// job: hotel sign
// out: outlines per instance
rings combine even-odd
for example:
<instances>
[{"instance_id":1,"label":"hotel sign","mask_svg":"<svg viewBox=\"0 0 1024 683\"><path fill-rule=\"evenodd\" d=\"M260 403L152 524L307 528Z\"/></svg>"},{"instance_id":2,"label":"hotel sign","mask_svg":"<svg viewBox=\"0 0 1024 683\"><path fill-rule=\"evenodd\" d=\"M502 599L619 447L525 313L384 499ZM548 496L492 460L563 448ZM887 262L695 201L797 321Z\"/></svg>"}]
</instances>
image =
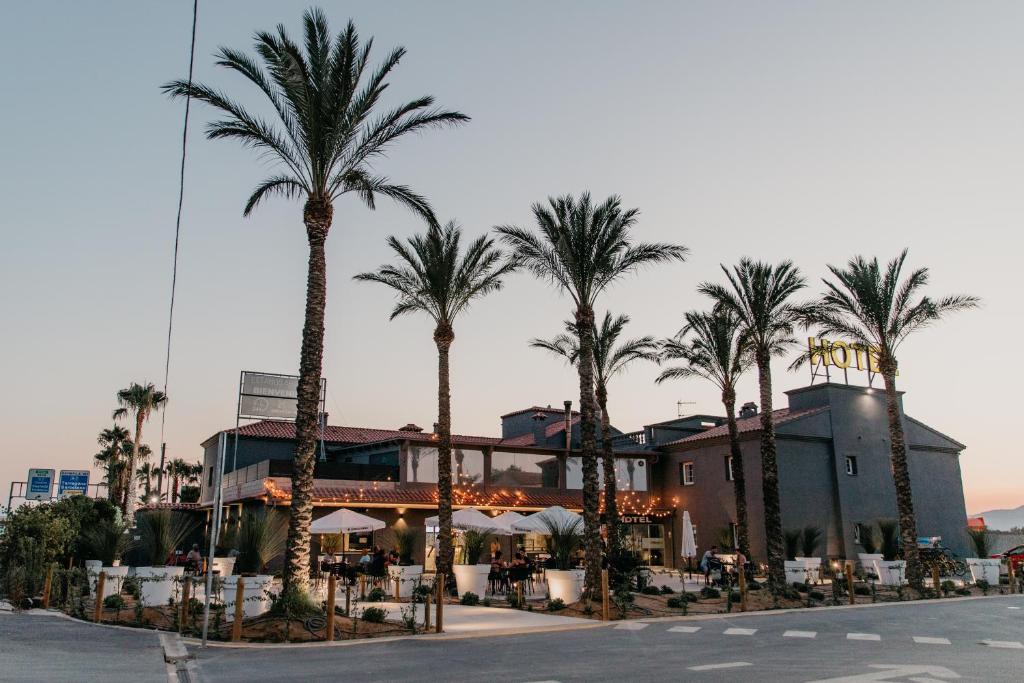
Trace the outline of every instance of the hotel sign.
<instances>
[{"instance_id":1,"label":"hotel sign","mask_svg":"<svg viewBox=\"0 0 1024 683\"><path fill-rule=\"evenodd\" d=\"M834 366L839 369L845 370L850 368L874 373L880 373L879 357L880 349L876 346L869 346L855 342L833 341L822 338L809 337L808 342L808 355L812 368L820 365L825 366Z\"/></svg>"},{"instance_id":2,"label":"hotel sign","mask_svg":"<svg viewBox=\"0 0 1024 683\"><path fill-rule=\"evenodd\" d=\"M299 376L243 371L241 375L239 396L238 415L239 419L296 420ZM321 378L320 412L324 411L326 388L326 378Z\"/></svg>"}]
</instances>

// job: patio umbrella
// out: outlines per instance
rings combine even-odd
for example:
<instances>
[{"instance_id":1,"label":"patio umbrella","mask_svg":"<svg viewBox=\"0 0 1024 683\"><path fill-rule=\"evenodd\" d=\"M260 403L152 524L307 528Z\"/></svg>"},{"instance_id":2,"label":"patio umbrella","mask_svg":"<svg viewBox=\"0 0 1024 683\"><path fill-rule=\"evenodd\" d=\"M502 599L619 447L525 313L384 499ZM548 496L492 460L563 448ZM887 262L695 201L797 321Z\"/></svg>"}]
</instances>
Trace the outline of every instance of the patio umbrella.
<instances>
[{"instance_id":1,"label":"patio umbrella","mask_svg":"<svg viewBox=\"0 0 1024 683\"><path fill-rule=\"evenodd\" d=\"M692 569L691 558L695 557L697 553L693 527L688 510L684 511L682 519L681 555L687 558L688 562L688 568L692 577Z\"/></svg>"},{"instance_id":2,"label":"patio umbrella","mask_svg":"<svg viewBox=\"0 0 1024 683\"><path fill-rule=\"evenodd\" d=\"M370 532L384 528L386 524L382 521L353 511L346 508L342 508L323 517L313 522L310 528L311 533L318 534L355 533Z\"/></svg>"},{"instance_id":3,"label":"patio umbrella","mask_svg":"<svg viewBox=\"0 0 1024 683\"><path fill-rule=\"evenodd\" d=\"M464 530L473 529L499 535L510 535L512 530L500 528L495 519L474 508L470 507L455 511L452 516L452 524L453 528ZM439 527L439 516L432 516L425 519L425 525L429 527Z\"/></svg>"},{"instance_id":4,"label":"patio umbrella","mask_svg":"<svg viewBox=\"0 0 1024 683\"><path fill-rule=\"evenodd\" d=\"M528 516L518 522L514 522L511 526L512 531L516 533L538 533L544 535L549 535L548 523L561 527L576 525L578 534L583 534L583 519L581 515L571 512L560 506L553 506Z\"/></svg>"},{"instance_id":5,"label":"patio umbrella","mask_svg":"<svg viewBox=\"0 0 1024 683\"><path fill-rule=\"evenodd\" d=\"M512 511L507 511L492 519L495 528L507 533L510 535L517 532L512 529L512 525L525 519L525 516Z\"/></svg>"}]
</instances>

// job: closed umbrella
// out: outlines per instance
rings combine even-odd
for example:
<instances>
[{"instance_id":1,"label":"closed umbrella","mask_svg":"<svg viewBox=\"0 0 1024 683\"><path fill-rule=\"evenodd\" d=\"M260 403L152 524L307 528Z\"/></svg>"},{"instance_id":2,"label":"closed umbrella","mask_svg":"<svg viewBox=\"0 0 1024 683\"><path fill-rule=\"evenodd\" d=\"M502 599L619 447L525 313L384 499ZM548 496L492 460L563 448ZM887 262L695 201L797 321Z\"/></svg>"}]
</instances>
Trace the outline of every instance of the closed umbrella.
<instances>
[{"instance_id":1,"label":"closed umbrella","mask_svg":"<svg viewBox=\"0 0 1024 683\"><path fill-rule=\"evenodd\" d=\"M681 555L687 558L688 568L692 577L692 558L696 556L697 552L693 527L688 510L684 511L682 519Z\"/></svg>"}]
</instances>

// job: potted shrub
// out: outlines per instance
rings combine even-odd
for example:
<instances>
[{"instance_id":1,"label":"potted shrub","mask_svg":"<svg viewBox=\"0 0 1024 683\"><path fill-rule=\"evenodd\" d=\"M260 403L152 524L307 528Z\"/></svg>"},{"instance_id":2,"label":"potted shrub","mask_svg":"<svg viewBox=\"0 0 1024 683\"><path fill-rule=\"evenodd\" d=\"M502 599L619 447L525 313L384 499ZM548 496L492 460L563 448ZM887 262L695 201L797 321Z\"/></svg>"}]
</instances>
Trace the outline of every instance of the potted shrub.
<instances>
[{"instance_id":1,"label":"potted shrub","mask_svg":"<svg viewBox=\"0 0 1024 683\"><path fill-rule=\"evenodd\" d=\"M987 532L985 529L968 529L968 533L974 546L978 558L967 558L966 561L971 573L974 582L985 581L992 585L999 585L1001 559L997 558L991 558Z\"/></svg>"},{"instance_id":2,"label":"potted shrub","mask_svg":"<svg viewBox=\"0 0 1024 683\"><path fill-rule=\"evenodd\" d=\"M108 580L104 591L109 595L120 591L123 581L127 576L130 568L126 566L120 567L121 559L128 546L127 530L123 523L118 521L104 520L93 526L83 530L81 536L81 547L89 555L96 558L100 564L98 569L93 567L96 574L103 570ZM95 587L91 585L91 593L95 592Z\"/></svg>"},{"instance_id":3,"label":"potted shrub","mask_svg":"<svg viewBox=\"0 0 1024 683\"><path fill-rule=\"evenodd\" d=\"M271 604L269 593L274 577L263 573L270 562L283 553L287 534L287 526L283 517L277 513L262 510L258 512L247 512L243 517L237 535L237 555L234 567L237 574L223 578L223 602L228 613L233 614L239 578L244 579L243 612L246 617L258 616L269 610Z\"/></svg>"},{"instance_id":4,"label":"potted shrub","mask_svg":"<svg viewBox=\"0 0 1024 683\"><path fill-rule=\"evenodd\" d=\"M415 587L421 579L424 569L422 564L414 564L413 558L419 535L417 530L409 527L403 528L394 527L392 531L394 546L398 549L399 561L398 566L389 566L388 571L393 584L396 578L399 582L399 597L410 597Z\"/></svg>"},{"instance_id":5,"label":"potted shrub","mask_svg":"<svg viewBox=\"0 0 1024 683\"><path fill-rule=\"evenodd\" d=\"M228 525L218 536L217 548L215 549L216 555L213 559L212 566L214 573L221 577L231 576L234 570L234 566L236 561L236 556L234 552L237 548L237 528L233 525ZM208 547L207 543L204 547Z\"/></svg>"},{"instance_id":6,"label":"potted shrub","mask_svg":"<svg viewBox=\"0 0 1024 683\"><path fill-rule=\"evenodd\" d=\"M899 532L897 520L884 519L877 522L880 537L882 560L876 561L876 572L879 578L879 583L886 586L899 586L906 583L905 577L906 561L898 559L899 549Z\"/></svg>"},{"instance_id":7,"label":"potted shrub","mask_svg":"<svg viewBox=\"0 0 1024 683\"><path fill-rule=\"evenodd\" d=\"M140 584L140 597L144 605L155 606L168 604L173 595L175 581L181 578L184 571L182 566L166 566L167 559L187 538L197 525L194 519L188 515L168 510L147 511L136 518L141 535L141 545L149 559L150 567L136 567L134 573Z\"/></svg>"},{"instance_id":8,"label":"potted shrub","mask_svg":"<svg viewBox=\"0 0 1024 683\"><path fill-rule=\"evenodd\" d=\"M800 548L803 554L793 559L804 564L807 582L821 582L820 569L822 561L820 557L816 556L818 549L821 544L823 532L820 528L812 526L808 526L803 529L800 540Z\"/></svg>"},{"instance_id":9,"label":"potted shrub","mask_svg":"<svg viewBox=\"0 0 1024 683\"><path fill-rule=\"evenodd\" d=\"M880 540L877 527L873 524L860 524L860 544L865 552L857 554L862 568L865 572L869 572L878 578L878 570L877 563L884 559L883 554L878 551L880 544Z\"/></svg>"},{"instance_id":10,"label":"potted shrub","mask_svg":"<svg viewBox=\"0 0 1024 683\"><path fill-rule=\"evenodd\" d=\"M554 565L554 569L547 569L545 573L550 601L560 600L565 604L571 604L579 601L582 595L585 571L573 568L574 558L582 543L579 520L569 521L559 521L551 519L544 519L547 530L546 544Z\"/></svg>"},{"instance_id":11,"label":"potted shrub","mask_svg":"<svg viewBox=\"0 0 1024 683\"><path fill-rule=\"evenodd\" d=\"M803 537L803 532L798 529L790 529L783 532L783 536L786 559L784 563L784 567L787 585L791 585L795 583L806 583L807 579L807 568L804 562L796 557L799 552Z\"/></svg>"},{"instance_id":12,"label":"potted shrub","mask_svg":"<svg viewBox=\"0 0 1024 683\"><path fill-rule=\"evenodd\" d=\"M487 586L487 578L490 568L490 563L480 564L479 559L490 540L493 530L470 529L463 532L462 536L463 548L463 563L454 565L453 570L456 580L459 596L469 592L480 596L485 594Z\"/></svg>"}]
</instances>

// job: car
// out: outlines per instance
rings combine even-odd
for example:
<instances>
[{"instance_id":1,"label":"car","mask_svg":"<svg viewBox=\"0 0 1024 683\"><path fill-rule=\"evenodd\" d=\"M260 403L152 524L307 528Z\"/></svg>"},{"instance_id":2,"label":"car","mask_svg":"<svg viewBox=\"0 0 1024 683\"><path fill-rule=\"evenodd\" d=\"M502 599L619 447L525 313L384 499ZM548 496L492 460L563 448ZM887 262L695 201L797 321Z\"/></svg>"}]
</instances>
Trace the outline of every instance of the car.
<instances>
[{"instance_id":1,"label":"car","mask_svg":"<svg viewBox=\"0 0 1024 683\"><path fill-rule=\"evenodd\" d=\"M995 554L991 556L994 559L998 558L1004 561L1007 573L1011 562L1018 577L1024 569L1024 545L1019 545L999 554Z\"/></svg>"}]
</instances>

